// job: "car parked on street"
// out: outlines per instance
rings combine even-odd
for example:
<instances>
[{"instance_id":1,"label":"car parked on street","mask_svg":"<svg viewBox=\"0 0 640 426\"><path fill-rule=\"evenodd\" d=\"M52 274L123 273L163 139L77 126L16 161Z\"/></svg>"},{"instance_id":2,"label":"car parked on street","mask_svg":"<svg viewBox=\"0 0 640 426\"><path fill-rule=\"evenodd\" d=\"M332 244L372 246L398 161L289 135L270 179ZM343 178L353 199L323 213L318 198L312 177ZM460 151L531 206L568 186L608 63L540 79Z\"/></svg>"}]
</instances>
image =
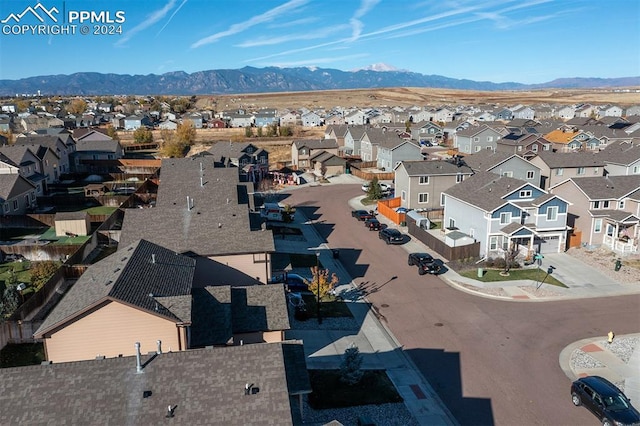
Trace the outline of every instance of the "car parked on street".
<instances>
[{"instance_id":1,"label":"car parked on street","mask_svg":"<svg viewBox=\"0 0 640 426\"><path fill-rule=\"evenodd\" d=\"M366 220L374 217L373 213L369 211L363 210L353 210L351 214L353 215L351 216L361 221L366 221Z\"/></svg>"},{"instance_id":2,"label":"car parked on street","mask_svg":"<svg viewBox=\"0 0 640 426\"><path fill-rule=\"evenodd\" d=\"M411 266L417 265L418 269L418 275L433 274L438 274L441 270L441 266L430 254L426 253L410 253L408 256L408 265Z\"/></svg>"},{"instance_id":3,"label":"car parked on street","mask_svg":"<svg viewBox=\"0 0 640 426\"><path fill-rule=\"evenodd\" d=\"M269 284L283 283L287 291L292 292L305 292L309 291L308 284L312 280L294 273L290 273L286 272L279 275L273 276L271 280L269 280Z\"/></svg>"},{"instance_id":4,"label":"car parked on street","mask_svg":"<svg viewBox=\"0 0 640 426\"><path fill-rule=\"evenodd\" d=\"M620 389L608 380L599 376L587 376L574 381L571 386L571 395L572 401L575 406L584 406L589 410L601 421L603 426L628 425L633 425L640 424L640 413L631 404L629 400Z\"/></svg>"},{"instance_id":5,"label":"car parked on street","mask_svg":"<svg viewBox=\"0 0 640 426\"><path fill-rule=\"evenodd\" d=\"M386 244L402 244L404 241L404 236L401 232L394 228L384 228L379 231L379 238L385 241Z\"/></svg>"},{"instance_id":6,"label":"car parked on street","mask_svg":"<svg viewBox=\"0 0 640 426\"><path fill-rule=\"evenodd\" d=\"M382 225L380 221L378 219L374 218L370 218L366 220L365 221L365 227L366 227L371 231L378 230L382 229Z\"/></svg>"}]
</instances>

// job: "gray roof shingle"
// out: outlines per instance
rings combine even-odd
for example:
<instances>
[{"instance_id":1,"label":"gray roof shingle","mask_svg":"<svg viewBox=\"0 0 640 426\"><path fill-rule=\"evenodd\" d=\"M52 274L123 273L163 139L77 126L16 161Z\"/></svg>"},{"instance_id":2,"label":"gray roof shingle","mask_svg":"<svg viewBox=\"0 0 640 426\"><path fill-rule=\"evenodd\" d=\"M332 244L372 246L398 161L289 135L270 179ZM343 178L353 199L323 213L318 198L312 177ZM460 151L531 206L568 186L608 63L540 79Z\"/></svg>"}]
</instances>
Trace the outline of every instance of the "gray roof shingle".
<instances>
[{"instance_id":1,"label":"gray roof shingle","mask_svg":"<svg viewBox=\"0 0 640 426\"><path fill-rule=\"evenodd\" d=\"M404 161L401 163L409 176L440 175L472 174L473 172L471 168L461 163L457 165L449 161L439 160L422 161L418 160L416 161Z\"/></svg>"},{"instance_id":2,"label":"gray roof shingle","mask_svg":"<svg viewBox=\"0 0 640 426\"><path fill-rule=\"evenodd\" d=\"M575 177L571 179L587 196L590 200L604 200L619 199L634 192L640 188L640 175L610 176Z\"/></svg>"},{"instance_id":3,"label":"gray roof shingle","mask_svg":"<svg viewBox=\"0 0 640 426\"><path fill-rule=\"evenodd\" d=\"M498 175L488 172L479 172L443 192L447 193L446 194L480 208L485 211L490 212L503 205L508 202L503 197L528 183L518 179Z\"/></svg>"}]
</instances>

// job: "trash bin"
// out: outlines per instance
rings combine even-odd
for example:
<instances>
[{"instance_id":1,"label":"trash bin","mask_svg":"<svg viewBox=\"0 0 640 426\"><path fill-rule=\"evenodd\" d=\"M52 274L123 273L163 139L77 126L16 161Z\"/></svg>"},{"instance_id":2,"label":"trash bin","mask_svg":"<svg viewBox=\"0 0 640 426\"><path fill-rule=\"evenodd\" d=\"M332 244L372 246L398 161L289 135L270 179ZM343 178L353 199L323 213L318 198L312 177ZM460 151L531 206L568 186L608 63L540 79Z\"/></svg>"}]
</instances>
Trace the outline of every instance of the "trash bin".
<instances>
[{"instance_id":1,"label":"trash bin","mask_svg":"<svg viewBox=\"0 0 640 426\"><path fill-rule=\"evenodd\" d=\"M332 249L333 258L336 259L338 259L340 254L338 249Z\"/></svg>"},{"instance_id":2,"label":"trash bin","mask_svg":"<svg viewBox=\"0 0 640 426\"><path fill-rule=\"evenodd\" d=\"M615 271L619 271L621 268L621 260L619 259L618 258L615 262Z\"/></svg>"},{"instance_id":3,"label":"trash bin","mask_svg":"<svg viewBox=\"0 0 640 426\"><path fill-rule=\"evenodd\" d=\"M407 222L406 221L402 221L401 223L400 221L400 226L404 227L407 226Z\"/></svg>"},{"instance_id":4,"label":"trash bin","mask_svg":"<svg viewBox=\"0 0 640 426\"><path fill-rule=\"evenodd\" d=\"M478 278L482 278L484 274L484 272L483 268L478 268L477 271L477 276Z\"/></svg>"}]
</instances>

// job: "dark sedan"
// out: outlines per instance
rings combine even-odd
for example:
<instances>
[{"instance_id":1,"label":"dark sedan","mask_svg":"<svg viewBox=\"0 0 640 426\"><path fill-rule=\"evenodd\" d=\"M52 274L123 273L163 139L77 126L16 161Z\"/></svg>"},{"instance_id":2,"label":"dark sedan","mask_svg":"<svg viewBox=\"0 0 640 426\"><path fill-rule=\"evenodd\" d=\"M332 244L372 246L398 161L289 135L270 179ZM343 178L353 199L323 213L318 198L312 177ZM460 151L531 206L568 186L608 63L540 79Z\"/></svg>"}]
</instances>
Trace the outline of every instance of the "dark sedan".
<instances>
[{"instance_id":1,"label":"dark sedan","mask_svg":"<svg viewBox=\"0 0 640 426\"><path fill-rule=\"evenodd\" d=\"M374 218L370 218L365 221L365 227L369 229L371 231L378 230L382 229L382 225L380 221Z\"/></svg>"},{"instance_id":2,"label":"dark sedan","mask_svg":"<svg viewBox=\"0 0 640 426\"><path fill-rule=\"evenodd\" d=\"M374 216L371 212L364 210L353 210L352 212L352 216L360 221L364 221L368 219L373 218Z\"/></svg>"},{"instance_id":3,"label":"dark sedan","mask_svg":"<svg viewBox=\"0 0 640 426\"><path fill-rule=\"evenodd\" d=\"M386 228L379 231L379 238L385 241L386 244L402 244L404 241L404 236L401 232L396 229L392 228Z\"/></svg>"},{"instance_id":4,"label":"dark sedan","mask_svg":"<svg viewBox=\"0 0 640 426\"><path fill-rule=\"evenodd\" d=\"M612 383L603 377L597 376L587 376L574 381L571 386L571 396L573 404L576 406L582 405L592 412L602 423L603 426L626 425L633 425L640 424L640 414L631 404L628 398Z\"/></svg>"}]
</instances>

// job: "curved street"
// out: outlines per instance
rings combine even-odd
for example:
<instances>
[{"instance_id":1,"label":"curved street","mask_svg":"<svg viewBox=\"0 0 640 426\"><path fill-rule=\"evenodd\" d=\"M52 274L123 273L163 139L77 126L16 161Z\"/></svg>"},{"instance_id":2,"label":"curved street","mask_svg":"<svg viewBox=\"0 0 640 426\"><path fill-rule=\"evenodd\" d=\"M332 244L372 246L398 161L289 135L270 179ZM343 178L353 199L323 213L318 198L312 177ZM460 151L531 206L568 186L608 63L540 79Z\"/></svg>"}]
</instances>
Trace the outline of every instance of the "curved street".
<instances>
[{"instance_id":1,"label":"curved street","mask_svg":"<svg viewBox=\"0 0 640 426\"><path fill-rule=\"evenodd\" d=\"M378 309L381 318L459 423L465 425L596 424L596 419L587 410L575 408L571 403L569 391L570 381L559 366L559 353L570 343L590 337L605 336L610 329L619 335L638 332L640 328L640 295L543 302L522 302L488 299L457 290L435 275L418 276L416 268L407 266L407 251L401 246L388 246L378 239L377 232L368 232L362 224L351 217L348 200L362 194L360 186L347 184L300 188L285 193L284 202L303 210L306 216L316 222L316 228L331 248L340 248L340 261L357 286L366 292L367 298Z\"/></svg>"}]
</instances>

